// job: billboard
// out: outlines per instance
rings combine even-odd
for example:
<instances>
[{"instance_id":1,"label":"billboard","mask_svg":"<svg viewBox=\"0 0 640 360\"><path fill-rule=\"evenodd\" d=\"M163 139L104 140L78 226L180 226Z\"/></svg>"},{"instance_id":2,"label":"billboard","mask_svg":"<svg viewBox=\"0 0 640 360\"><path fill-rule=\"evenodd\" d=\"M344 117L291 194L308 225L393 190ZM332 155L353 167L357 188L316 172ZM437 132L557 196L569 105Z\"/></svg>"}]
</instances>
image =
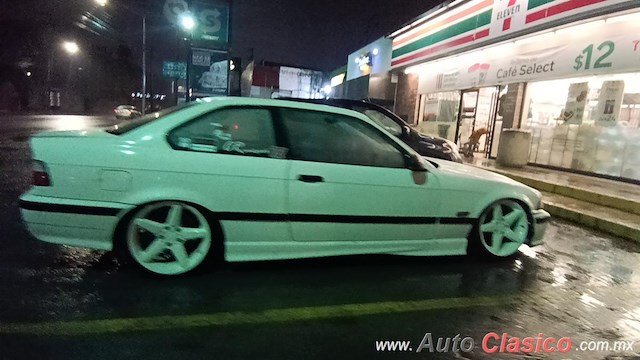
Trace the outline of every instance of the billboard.
<instances>
[{"instance_id":1,"label":"billboard","mask_svg":"<svg viewBox=\"0 0 640 360\"><path fill-rule=\"evenodd\" d=\"M196 24L192 34L192 42L195 46L213 49L228 49L229 44L230 7L228 2L223 0L165 0L162 11L167 20L176 26L180 28L180 17L186 14L191 14L194 18Z\"/></svg>"},{"instance_id":2,"label":"billboard","mask_svg":"<svg viewBox=\"0 0 640 360\"><path fill-rule=\"evenodd\" d=\"M228 75L229 69L227 52L197 48L192 49L192 62L190 68L190 82L193 93L193 96L199 97L208 96L226 96L228 93Z\"/></svg>"},{"instance_id":3,"label":"billboard","mask_svg":"<svg viewBox=\"0 0 640 360\"><path fill-rule=\"evenodd\" d=\"M192 3L192 11L196 18L197 26L194 28L192 41L195 46L204 47L212 49L227 49L229 40L229 5L225 2L212 1L194 0Z\"/></svg>"}]
</instances>

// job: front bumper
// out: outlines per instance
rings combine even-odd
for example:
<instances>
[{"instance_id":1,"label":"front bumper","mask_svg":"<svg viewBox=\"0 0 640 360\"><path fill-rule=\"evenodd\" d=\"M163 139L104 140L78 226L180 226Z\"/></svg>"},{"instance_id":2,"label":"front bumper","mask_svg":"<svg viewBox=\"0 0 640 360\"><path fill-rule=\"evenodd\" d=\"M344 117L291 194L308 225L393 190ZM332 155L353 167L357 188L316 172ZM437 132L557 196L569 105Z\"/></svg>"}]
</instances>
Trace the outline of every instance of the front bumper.
<instances>
[{"instance_id":1,"label":"front bumper","mask_svg":"<svg viewBox=\"0 0 640 360\"><path fill-rule=\"evenodd\" d=\"M551 215L546 211L542 209L539 209L532 212L534 231L533 236L530 241L529 246L535 246L543 244L543 238L547 228L549 220L551 219Z\"/></svg>"}]
</instances>

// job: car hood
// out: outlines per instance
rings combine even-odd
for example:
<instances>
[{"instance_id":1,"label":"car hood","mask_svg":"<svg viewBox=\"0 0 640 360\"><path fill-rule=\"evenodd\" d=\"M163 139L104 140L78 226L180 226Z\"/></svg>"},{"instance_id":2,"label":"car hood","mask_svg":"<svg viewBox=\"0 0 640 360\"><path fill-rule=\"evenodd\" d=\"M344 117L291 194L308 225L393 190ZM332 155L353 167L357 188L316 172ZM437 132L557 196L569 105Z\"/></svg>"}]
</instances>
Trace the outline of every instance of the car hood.
<instances>
[{"instance_id":1,"label":"car hood","mask_svg":"<svg viewBox=\"0 0 640 360\"><path fill-rule=\"evenodd\" d=\"M447 161L445 161L438 159L429 158L430 161L437 164L438 172L446 176L471 178L514 185L527 186L523 184L505 176L486 170L474 166Z\"/></svg>"}]
</instances>

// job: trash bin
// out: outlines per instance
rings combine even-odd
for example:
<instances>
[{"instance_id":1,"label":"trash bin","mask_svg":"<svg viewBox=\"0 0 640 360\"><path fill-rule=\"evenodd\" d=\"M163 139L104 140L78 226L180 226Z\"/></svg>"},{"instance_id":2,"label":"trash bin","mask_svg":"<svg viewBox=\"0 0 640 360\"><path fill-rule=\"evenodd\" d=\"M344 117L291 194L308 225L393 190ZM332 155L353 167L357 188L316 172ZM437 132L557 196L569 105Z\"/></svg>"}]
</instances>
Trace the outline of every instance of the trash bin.
<instances>
[{"instance_id":1,"label":"trash bin","mask_svg":"<svg viewBox=\"0 0 640 360\"><path fill-rule=\"evenodd\" d=\"M447 138L448 131L450 127L450 124L438 124L438 136L442 138Z\"/></svg>"},{"instance_id":2,"label":"trash bin","mask_svg":"<svg viewBox=\"0 0 640 360\"><path fill-rule=\"evenodd\" d=\"M531 132L527 130L517 129L503 129L501 133L496 162L497 161L498 165L510 167L523 167L528 163L531 140Z\"/></svg>"}]
</instances>

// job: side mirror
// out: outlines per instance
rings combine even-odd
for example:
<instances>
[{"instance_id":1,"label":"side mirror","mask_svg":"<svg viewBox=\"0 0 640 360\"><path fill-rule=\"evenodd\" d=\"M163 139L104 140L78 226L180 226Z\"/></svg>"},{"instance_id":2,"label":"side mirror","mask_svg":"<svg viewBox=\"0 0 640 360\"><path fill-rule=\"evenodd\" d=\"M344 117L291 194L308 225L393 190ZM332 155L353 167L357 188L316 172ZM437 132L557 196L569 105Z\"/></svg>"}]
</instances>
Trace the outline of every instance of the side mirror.
<instances>
[{"instance_id":1,"label":"side mirror","mask_svg":"<svg viewBox=\"0 0 640 360\"><path fill-rule=\"evenodd\" d=\"M427 172L427 169L425 165L423 160L417 155L408 155L405 159L405 164L406 168L412 171L417 172Z\"/></svg>"},{"instance_id":2,"label":"side mirror","mask_svg":"<svg viewBox=\"0 0 640 360\"><path fill-rule=\"evenodd\" d=\"M409 135L411 131L409 127L409 126L404 125L406 126L402 126L402 131L404 135Z\"/></svg>"}]
</instances>

